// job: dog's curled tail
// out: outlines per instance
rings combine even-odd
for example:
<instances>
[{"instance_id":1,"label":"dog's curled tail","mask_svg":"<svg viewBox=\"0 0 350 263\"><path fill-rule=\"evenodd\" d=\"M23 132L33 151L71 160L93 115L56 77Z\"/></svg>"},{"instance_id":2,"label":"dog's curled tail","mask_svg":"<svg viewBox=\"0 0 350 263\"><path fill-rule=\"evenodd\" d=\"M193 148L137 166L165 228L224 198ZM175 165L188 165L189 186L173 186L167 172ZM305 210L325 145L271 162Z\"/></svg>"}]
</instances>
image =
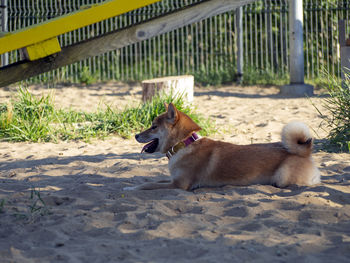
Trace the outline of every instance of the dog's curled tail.
<instances>
[{"instance_id":1,"label":"dog's curled tail","mask_svg":"<svg viewBox=\"0 0 350 263\"><path fill-rule=\"evenodd\" d=\"M282 143L287 149L290 153L305 157L311 155L313 143L313 139L310 133L309 129L304 123L300 122L291 122L284 126L282 133Z\"/></svg>"}]
</instances>

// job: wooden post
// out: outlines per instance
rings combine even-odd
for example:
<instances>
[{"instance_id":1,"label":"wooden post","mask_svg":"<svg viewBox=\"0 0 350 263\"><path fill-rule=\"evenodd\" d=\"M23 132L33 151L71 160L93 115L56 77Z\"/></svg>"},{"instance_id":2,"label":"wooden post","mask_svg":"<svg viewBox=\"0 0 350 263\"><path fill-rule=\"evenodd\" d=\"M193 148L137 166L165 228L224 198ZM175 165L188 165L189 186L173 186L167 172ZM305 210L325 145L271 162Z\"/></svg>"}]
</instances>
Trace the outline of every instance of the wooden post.
<instances>
[{"instance_id":1,"label":"wooden post","mask_svg":"<svg viewBox=\"0 0 350 263\"><path fill-rule=\"evenodd\" d=\"M303 0L289 0L289 31L290 53L290 85L285 85L280 87L280 94L286 96L298 97L303 96L313 96L313 86L304 83L304 61L303 38Z\"/></svg>"},{"instance_id":2,"label":"wooden post","mask_svg":"<svg viewBox=\"0 0 350 263\"><path fill-rule=\"evenodd\" d=\"M238 7L236 10L236 26L237 46L237 82L240 83L241 83L243 74L243 9L242 7Z\"/></svg>"},{"instance_id":3,"label":"wooden post","mask_svg":"<svg viewBox=\"0 0 350 263\"><path fill-rule=\"evenodd\" d=\"M142 81L142 98L143 102L151 100L156 94L163 94L168 95L172 94L175 98L180 96L188 103L193 103L193 97L194 77L191 75L183 75L181 76L172 76L160 78L153 79Z\"/></svg>"}]
</instances>

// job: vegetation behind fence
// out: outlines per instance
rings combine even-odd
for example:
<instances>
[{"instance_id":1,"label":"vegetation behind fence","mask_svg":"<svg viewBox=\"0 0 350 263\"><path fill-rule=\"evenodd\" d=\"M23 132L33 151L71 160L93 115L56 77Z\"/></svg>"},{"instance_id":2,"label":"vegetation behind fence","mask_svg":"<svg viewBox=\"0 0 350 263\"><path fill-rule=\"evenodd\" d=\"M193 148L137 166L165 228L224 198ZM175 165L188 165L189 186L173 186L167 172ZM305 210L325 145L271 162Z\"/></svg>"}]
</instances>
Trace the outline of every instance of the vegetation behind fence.
<instances>
[{"instance_id":1,"label":"vegetation behind fence","mask_svg":"<svg viewBox=\"0 0 350 263\"><path fill-rule=\"evenodd\" d=\"M199 81L208 82L212 81L223 82L233 80L235 76L236 60L236 53L235 12L231 11L176 30L172 32L68 66L33 79L32 81L83 81L104 80L136 80L167 75L194 74ZM264 70L282 76L288 74L289 70L288 4L288 0L261 0L243 7L244 51L244 64L247 72ZM305 74L307 78L315 78L325 69L336 76L340 76L340 63L338 39L338 19L345 19L349 21L350 2L346 0L341 1L331 0L304 0L304 38ZM123 28L195 3L201 0L164 0L157 3L99 23L59 36L60 46L65 46L118 29ZM102 2L102 0L84 0L66 1L44 0L8 0L8 22L9 32L58 16L72 12L86 5ZM21 59L20 51L10 52L10 64Z\"/></svg>"}]
</instances>

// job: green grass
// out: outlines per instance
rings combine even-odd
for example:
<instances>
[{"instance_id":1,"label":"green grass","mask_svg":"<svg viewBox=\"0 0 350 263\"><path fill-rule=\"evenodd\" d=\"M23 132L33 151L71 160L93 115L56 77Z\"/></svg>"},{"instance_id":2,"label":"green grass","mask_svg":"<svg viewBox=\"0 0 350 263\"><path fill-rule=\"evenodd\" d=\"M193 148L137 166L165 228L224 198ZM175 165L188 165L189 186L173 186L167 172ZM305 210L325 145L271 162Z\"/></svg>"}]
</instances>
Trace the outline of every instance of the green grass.
<instances>
[{"instance_id":1,"label":"green grass","mask_svg":"<svg viewBox=\"0 0 350 263\"><path fill-rule=\"evenodd\" d=\"M95 83L96 83L98 78L99 72L91 73L90 68L85 66L79 71L78 82L83 84L88 85Z\"/></svg>"},{"instance_id":2,"label":"green grass","mask_svg":"<svg viewBox=\"0 0 350 263\"><path fill-rule=\"evenodd\" d=\"M236 70L232 63L227 63L223 65L225 66L221 66L217 69L215 69L207 70L203 65L201 68L198 72L193 72L195 82L197 85L206 86L219 86L226 83L232 82L236 80Z\"/></svg>"},{"instance_id":3,"label":"green grass","mask_svg":"<svg viewBox=\"0 0 350 263\"><path fill-rule=\"evenodd\" d=\"M245 67L242 82L243 85L285 85L289 83L289 77L288 73L274 72L272 70L266 69L260 69L253 67Z\"/></svg>"},{"instance_id":4,"label":"green grass","mask_svg":"<svg viewBox=\"0 0 350 263\"><path fill-rule=\"evenodd\" d=\"M346 74L346 79L343 83L337 78L331 75L326 73L325 76L324 81L326 81L326 85L322 85L326 90L329 96L324 101L322 107L327 110L328 114L323 114L320 109L316 107L316 108L325 121L327 126L330 131L328 137L329 142L326 146L328 150L332 150L346 152L350 152L350 76Z\"/></svg>"},{"instance_id":5,"label":"green grass","mask_svg":"<svg viewBox=\"0 0 350 263\"><path fill-rule=\"evenodd\" d=\"M54 119L55 113L52 101L50 96L44 96L40 98L36 98L25 89L20 88L18 92L19 101L8 103L7 105L3 104L0 105L0 138L2 139L6 138L12 141L38 141L42 140L46 141L50 138L51 128L49 124Z\"/></svg>"},{"instance_id":6,"label":"green grass","mask_svg":"<svg viewBox=\"0 0 350 263\"><path fill-rule=\"evenodd\" d=\"M199 71L194 73L195 83L204 86L219 86L223 84L235 82L237 81L236 67L231 63L226 64L226 65L214 70L206 70L203 66ZM288 72L284 74L280 72L274 72L269 69L261 69L254 67L245 67L241 83L244 85L284 85L289 83L289 77Z\"/></svg>"},{"instance_id":7,"label":"green grass","mask_svg":"<svg viewBox=\"0 0 350 263\"><path fill-rule=\"evenodd\" d=\"M71 110L55 109L52 95L37 97L32 94L25 88L20 88L18 92L18 98L10 103L6 104L0 104L0 140L5 141L22 141L41 142L65 140L81 140L88 141L92 138L102 138L114 134L127 138L131 137L136 133L150 126L153 119L157 116L165 111L164 102L168 103L173 102L179 110L187 114L203 128L201 135L207 135L216 131L215 127L211 124L210 120L196 113L193 108L187 105L181 97L174 98L174 96L159 96L154 98L151 102L141 103L136 107L125 108L122 112L106 105L106 109L99 108L96 112L90 113Z\"/></svg>"},{"instance_id":8,"label":"green grass","mask_svg":"<svg viewBox=\"0 0 350 263\"><path fill-rule=\"evenodd\" d=\"M30 215L32 216L37 214L38 215L43 216L49 214L50 212L41 196L40 190L36 190L34 187L30 192L30 198L31 202L28 206L28 210Z\"/></svg>"},{"instance_id":9,"label":"green grass","mask_svg":"<svg viewBox=\"0 0 350 263\"><path fill-rule=\"evenodd\" d=\"M8 214L12 216L17 220L23 220L29 223L34 221L40 217L52 214L52 213L47 205L41 195L40 189L38 190L35 188L31 188L29 198L28 200L24 200L24 205L20 203L17 203L17 206L12 206L12 208L8 210ZM4 205L5 202L4 199L0 205ZM5 212L2 210L0 210L0 213ZM17 212L13 213L12 212L13 210Z\"/></svg>"}]
</instances>

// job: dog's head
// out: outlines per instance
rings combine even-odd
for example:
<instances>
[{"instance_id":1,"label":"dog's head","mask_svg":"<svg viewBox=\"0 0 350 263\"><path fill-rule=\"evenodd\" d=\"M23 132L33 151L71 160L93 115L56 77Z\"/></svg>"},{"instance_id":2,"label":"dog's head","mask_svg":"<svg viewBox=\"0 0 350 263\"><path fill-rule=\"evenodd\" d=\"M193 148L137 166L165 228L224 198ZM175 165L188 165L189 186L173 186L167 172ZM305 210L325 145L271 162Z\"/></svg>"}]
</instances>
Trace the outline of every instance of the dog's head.
<instances>
[{"instance_id":1,"label":"dog's head","mask_svg":"<svg viewBox=\"0 0 350 263\"><path fill-rule=\"evenodd\" d=\"M189 136L194 132L201 130L201 128L188 116L182 112L181 112L171 103L168 105L165 103L166 112L160 115L154 119L150 128L134 136L139 143L146 143L146 145L142 148L142 152L151 153L158 152L165 153L173 146L177 143L185 139Z\"/></svg>"}]
</instances>

